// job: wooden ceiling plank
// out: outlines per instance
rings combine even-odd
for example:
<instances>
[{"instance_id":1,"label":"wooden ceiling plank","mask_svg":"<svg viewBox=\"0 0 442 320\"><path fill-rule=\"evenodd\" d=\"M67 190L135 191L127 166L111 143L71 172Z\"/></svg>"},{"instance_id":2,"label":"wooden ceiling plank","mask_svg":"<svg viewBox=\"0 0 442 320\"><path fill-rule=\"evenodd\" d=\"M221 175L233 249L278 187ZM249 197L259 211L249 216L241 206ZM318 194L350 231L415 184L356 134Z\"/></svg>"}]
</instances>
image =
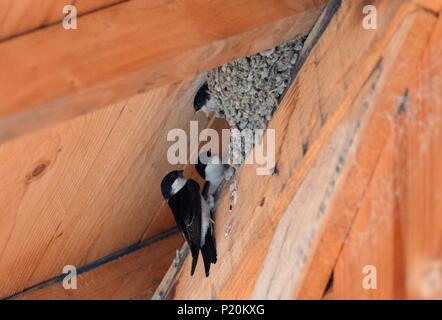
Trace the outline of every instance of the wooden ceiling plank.
<instances>
[{"instance_id":1,"label":"wooden ceiling plank","mask_svg":"<svg viewBox=\"0 0 442 320\"><path fill-rule=\"evenodd\" d=\"M171 129L182 128L188 135L190 120L196 120L201 131L207 125L207 119L203 116L195 118L192 103L195 94L201 85L204 74L194 79L158 88L100 110L30 134L0 145L0 174L4 177L0 181L0 297L9 296L57 276L67 263L81 267L141 241L149 239L173 227L175 223L171 213L157 214L164 203L159 186L164 175L177 166L166 161L167 151L171 143L167 143L167 134Z\"/></svg>"},{"instance_id":2,"label":"wooden ceiling plank","mask_svg":"<svg viewBox=\"0 0 442 320\"><path fill-rule=\"evenodd\" d=\"M318 17L325 1L311 0L294 1L274 0L247 1L233 0L220 0L206 1L192 0L151 2L142 0L132 0L78 18L78 30L64 30L60 24L0 43L0 70L12 70L0 73L0 142L40 127L100 108L133 95L163 85L174 83L231 60L269 48L309 31Z\"/></svg>"},{"instance_id":3,"label":"wooden ceiling plank","mask_svg":"<svg viewBox=\"0 0 442 320\"><path fill-rule=\"evenodd\" d=\"M104 8L124 0L95 0L93 1L87 0L3 0L0 3L0 42L45 26L53 24L62 21L64 15L63 10L64 6L75 4L79 16L95 10Z\"/></svg>"},{"instance_id":4,"label":"wooden ceiling plank","mask_svg":"<svg viewBox=\"0 0 442 320\"><path fill-rule=\"evenodd\" d=\"M183 241L181 234L174 234L135 251L111 261L100 265L90 270L83 273L79 273L77 277L77 288L74 290L66 290L63 286L62 280L60 280L31 289L13 297L14 300L122 300L133 299L140 300L150 299L162 278L165 274L171 262L175 256L176 250Z\"/></svg>"}]
</instances>

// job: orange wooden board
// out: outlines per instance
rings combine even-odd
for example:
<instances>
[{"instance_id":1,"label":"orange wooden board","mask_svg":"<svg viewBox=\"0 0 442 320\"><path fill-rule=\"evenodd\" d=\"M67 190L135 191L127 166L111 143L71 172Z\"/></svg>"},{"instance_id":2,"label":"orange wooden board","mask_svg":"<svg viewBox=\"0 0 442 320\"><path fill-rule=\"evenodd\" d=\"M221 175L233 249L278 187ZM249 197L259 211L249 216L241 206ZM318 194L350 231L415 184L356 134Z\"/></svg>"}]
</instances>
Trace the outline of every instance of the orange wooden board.
<instances>
[{"instance_id":1,"label":"orange wooden board","mask_svg":"<svg viewBox=\"0 0 442 320\"><path fill-rule=\"evenodd\" d=\"M0 106L0 142L48 125L86 113L160 86L176 83L231 60L273 47L283 42L308 33L320 13L325 0L264 0L256 1L226 0L203 1L199 0L159 1L131 0L79 17L77 30L66 30L59 24L0 43L0 94L2 98Z\"/></svg>"},{"instance_id":2,"label":"orange wooden board","mask_svg":"<svg viewBox=\"0 0 442 320\"><path fill-rule=\"evenodd\" d=\"M403 139L403 165L401 175L401 182L404 186L401 204L401 214L404 239L405 255L406 288L409 299L442 299L442 161L442 59L442 19L439 15L438 22L418 70L415 80L410 87L409 98L409 107L405 115Z\"/></svg>"},{"instance_id":3,"label":"orange wooden board","mask_svg":"<svg viewBox=\"0 0 442 320\"><path fill-rule=\"evenodd\" d=\"M402 275L403 261L396 255L402 251L401 243L395 242L395 229L400 224L397 215L397 199L395 179L397 172L395 166L396 152L398 151L395 139L391 136L381 155L366 193L361 203L355 219L333 272L333 282L331 290L326 297L330 299L393 299L403 297L402 287L403 279L395 280ZM376 272L376 288L364 287L364 281L369 272Z\"/></svg>"},{"instance_id":4,"label":"orange wooden board","mask_svg":"<svg viewBox=\"0 0 442 320\"><path fill-rule=\"evenodd\" d=\"M150 91L104 109L14 140L0 146L0 173L3 177L0 182L0 296L5 297L59 275L64 265L71 264L80 267L134 244L141 240L146 240L174 226L173 218L170 212L157 213L163 204L159 186L162 177L174 167L166 160L167 150L171 143L167 141L167 132L174 127L188 129L190 120L195 119L192 104L195 92L200 86L202 77ZM200 130L206 127L207 120L200 119Z\"/></svg>"},{"instance_id":5,"label":"orange wooden board","mask_svg":"<svg viewBox=\"0 0 442 320\"><path fill-rule=\"evenodd\" d=\"M419 65L413 69L416 76L411 82L407 94L403 97L401 113L393 120L394 134L383 153L371 183L369 191L363 201L357 217L334 270L333 284L326 296L327 299L440 299L442 293L440 244L442 240L440 196L442 188L442 178L439 164L442 136L442 115L440 108L442 98L440 93L442 48L442 20L440 17ZM365 275L361 272L366 265L373 265L377 271L377 288L373 290L363 288L362 281Z\"/></svg>"},{"instance_id":6,"label":"orange wooden board","mask_svg":"<svg viewBox=\"0 0 442 320\"><path fill-rule=\"evenodd\" d=\"M59 22L63 19L64 15L63 10L64 6L74 4L77 9L77 14L80 15L123 1L124 0L2 0L0 3L0 41L6 39L19 35L23 33L32 31L43 26Z\"/></svg>"},{"instance_id":7,"label":"orange wooden board","mask_svg":"<svg viewBox=\"0 0 442 320\"><path fill-rule=\"evenodd\" d=\"M122 257L99 266L87 272L81 273L77 276L77 289L73 290L65 290L62 282L57 282L33 289L14 297L14 299L25 300L69 300L74 299L91 300L150 299L174 257L177 249L183 241L181 234L175 234Z\"/></svg>"}]
</instances>

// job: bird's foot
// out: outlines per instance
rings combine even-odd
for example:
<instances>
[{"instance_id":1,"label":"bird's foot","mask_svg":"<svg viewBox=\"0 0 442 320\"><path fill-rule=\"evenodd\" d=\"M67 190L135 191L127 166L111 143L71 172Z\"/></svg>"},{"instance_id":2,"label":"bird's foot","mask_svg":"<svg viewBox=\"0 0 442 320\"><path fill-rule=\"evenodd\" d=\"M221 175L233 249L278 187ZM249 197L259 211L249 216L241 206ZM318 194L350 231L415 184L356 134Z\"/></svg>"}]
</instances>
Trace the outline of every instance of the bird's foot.
<instances>
[{"instance_id":1,"label":"bird's foot","mask_svg":"<svg viewBox=\"0 0 442 320\"><path fill-rule=\"evenodd\" d=\"M207 200L210 211L213 213L215 210L216 205L214 196L212 195L208 195Z\"/></svg>"},{"instance_id":2,"label":"bird's foot","mask_svg":"<svg viewBox=\"0 0 442 320\"><path fill-rule=\"evenodd\" d=\"M174 260L174 265L176 268L180 265L181 261L181 254L180 250L177 249L176 252L176 256Z\"/></svg>"},{"instance_id":3,"label":"bird's foot","mask_svg":"<svg viewBox=\"0 0 442 320\"><path fill-rule=\"evenodd\" d=\"M227 182L228 181L231 179L235 172L235 169L232 167L230 167L224 171L224 178Z\"/></svg>"}]
</instances>

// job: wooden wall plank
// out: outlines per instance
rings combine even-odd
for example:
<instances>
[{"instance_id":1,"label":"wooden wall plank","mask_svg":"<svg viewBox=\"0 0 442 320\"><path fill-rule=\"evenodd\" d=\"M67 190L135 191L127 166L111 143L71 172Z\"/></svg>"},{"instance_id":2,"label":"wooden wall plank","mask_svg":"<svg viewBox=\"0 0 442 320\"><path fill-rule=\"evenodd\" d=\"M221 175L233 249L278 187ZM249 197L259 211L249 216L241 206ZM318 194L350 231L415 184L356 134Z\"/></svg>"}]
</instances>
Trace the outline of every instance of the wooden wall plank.
<instances>
[{"instance_id":1,"label":"wooden wall plank","mask_svg":"<svg viewBox=\"0 0 442 320\"><path fill-rule=\"evenodd\" d=\"M433 11L435 13L439 13L442 9L442 0L414 0L416 4L420 6L425 9Z\"/></svg>"},{"instance_id":2,"label":"wooden wall plank","mask_svg":"<svg viewBox=\"0 0 442 320\"><path fill-rule=\"evenodd\" d=\"M63 8L65 5L76 4L78 16L122 1L123 0L95 0L93 1L87 0L3 0L0 3L0 41L23 33L31 31L40 27L62 21L63 17Z\"/></svg>"},{"instance_id":3,"label":"wooden wall plank","mask_svg":"<svg viewBox=\"0 0 442 320\"><path fill-rule=\"evenodd\" d=\"M348 108L340 123L327 141L280 222L277 230L279 237L275 235L261 275L262 285L258 281L259 297L271 297L278 294L287 299L291 287L294 292L293 298L302 299L321 299L341 248L371 180L380 155L392 130L393 124L391 120L400 104L401 98L409 83L412 74L403 75L403 65L412 70L416 68L435 21L434 16L421 10L405 16L399 28L384 51L379 63L356 98ZM285 269L283 265L273 263L278 252L288 252L285 258L291 261L296 261L294 267ZM273 282L267 282L271 276Z\"/></svg>"},{"instance_id":4,"label":"wooden wall plank","mask_svg":"<svg viewBox=\"0 0 442 320\"><path fill-rule=\"evenodd\" d=\"M14 65L13 71L0 73L0 95L2 99L0 107L0 142L42 126L85 113L159 86L174 83L231 60L271 47L309 31L320 13L324 0L304 0L300 1L270 0L249 1L233 0L220 0L208 1L192 0L151 2L142 0L133 0L116 5L104 10L80 17L78 30L65 30L58 26L49 27L37 32L0 43L0 70L9 70Z\"/></svg>"},{"instance_id":5,"label":"wooden wall plank","mask_svg":"<svg viewBox=\"0 0 442 320\"><path fill-rule=\"evenodd\" d=\"M401 182L404 186L401 202L401 214L404 238L406 273L406 286L408 298L413 299L442 299L442 169L441 165L442 149L442 47L442 19L439 15L438 23L436 27L410 90L408 108L404 116L403 139L403 166L401 172Z\"/></svg>"},{"instance_id":6,"label":"wooden wall plank","mask_svg":"<svg viewBox=\"0 0 442 320\"><path fill-rule=\"evenodd\" d=\"M396 254L402 250L401 244L395 241L396 235L395 233L399 220L396 214L397 191L395 182L396 178L396 154L398 150L393 134L383 150L367 191L361 203L354 222L340 254L333 272L333 278L330 290L327 294L326 299L394 299L404 297L403 287L404 279L396 282L397 276L402 275L403 261ZM368 275L367 270L372 274L374 269L376 273L376 289L363 288L363 279Z\"/></svg>"},{"instance_id":7,"label":"wooden wall plank","mask_svg":"<svg viewBox=\"0 0 442 320\"><path fill-rule=\"evenodd\" d=\"M442 20L440 17L418 68L414 68L416 76L402 102L403 107L395 122L395 134L394 141L384 152L368 194L362 205L333 273L333 285L325 297L329 299L440 299L442 291L442 275L440 247L442 233L440 215L439 199L442 192L442 178L437 162L440 157L442 124L440 85L441 63ZM374 265L377 269L378 278L376 290L363 290L362 285L362 269L363 265Z\"/></svg>"},{"instance_id":8,"label":"wooden wall plank","mask_svg":"<svg viewBox=\"0 0 442 320\"><path fill-rule=\"evenodd\" d=\"M80 267L169 229L175 226L171 213L157 214L163 203L159 186L164 174L174 167L166 159L167 149L171 144L166 139L168 131L173 128L183 128L188 131L189 121L194 119L193 98L203 79L199 78L155 89L104 109L0 145L0 173L3 177L0 182L0 272L0 297L9 296L60 274L64 265L71 264ZM200 119L200 130L206 127L207 120Z\"/></svg>"},{"instance_id":9,"label":"wooden wall plank","mask_svg":"<svg viewBox=\"0 0 442 320\"><path fill-rule=\"evenodd\" d=\"M380 72L379 79L368 82L366 88L368 94L359 96L353 105L359 104L362 108L372 108L373 115L368 116L366 120L357 119L356 126L362 126L360 134L349 138L356 140L354 154L350 153L351 157L345 165L345 169L339 167L341 163L341 159L336 163L337 173L343 171L341 182L331 179L329 183L336 192L333 196L326 207L325 219L317 234L319 238L312 238L311 251L305 251L307 259L299 284L295 291L295 298L321 298L343 242L365 195L382 151L395 128L394 116L402 106L402 99L411 81L413 74L403 70L416 70L436 20L435 16L424 10L415 10L404 16L399 28L384 51L378 65L373 73ZM328 189L324 194L325 200L328 196Z\"/></svg>"},{"instance_id":10,"label":"wooden wall plank","mask_svg":"<svg viewBox=\"0 0 442 320\"><path fill-rule=\"evenodd\" d=\"M95 300L150 299L175 256L176 250L183 241L181 235L175 234L122 257L99 266L89 271L79 274L77 280L77 289L73 290L68 290L64 289L61 281L30 290L13 298L20 300L77 300L75 299L87 300L91 299Z\"/></svg>"},{"instance_id":11,"label":"wooden wall plank","mask_svg":"<svg viewBox=\"0 0 442 320\"><path fill-rule=\"evenodd\" d=\"M306 257L310 254L318 259L317 252L324 253L324 247L312 243L327 234L314 229L332 221L320 217L315 221L317 205L321 207L312 191L328 182L326 174L335 172L334 157L336 148L352 137L351 127L367 120L365 114L358 114L364 93L360 93L362 87L368 90L381 60L386 47L390 46L389 54L382 68L382 79L387 78L397 55L397 48L412 41L409 37L414 26L422 33L411 47L418 52L432 19L423 19L419 10L419 19L415 19L416 6L408 1L376 1L380 23L377 30L366 31L361 28L361 14L364 1L350 1L344 3L311 53L268 127L276 129L277 138L276 145L278 174L274 176L256 176L255 165L241 167L238 177L238 202L232 214L228 212L229 200L224 198L217 212L216 225L217 245L219 253L218 263L212 269L209 279L194 279L205 276L199 270L193 278L189 277L190 259L186 263L170 298L292 298L295 290L295 297L321 297L341 245L352 219L353 211L344 218L342 228L334 228L333 250L324 263L314 260L322 269L313 274L320 277L316 283L309 275L302 272L306 269ZM364 149L361 154L368 153L367 171L362 175L366 179L376 163L376 154L382 146L384 132L379 130L380 145L375 144L376 138L367 142L369 146L376 145L374 154ZM367 180L358 181L358 173L352 172L351 176L355 183L366 183ZM384 81L376 95L384 94ZM323 217L334 210L327 206ZM357 126L357 137L368 135L360 133ZM336 197L349 195L337 192ZM311 283L312 291L304 290ZM415 50L409 50L414 60ZM342 124L341 118L347 119L347 124ZM344 117L350 110L354 112ZM336 37L344 33L345 37ZM358 142L354 148L360 148ZM354 50L347 50L350 45ZM393 86L392 91L399 88Z\"/></svg>"}]
</instances>

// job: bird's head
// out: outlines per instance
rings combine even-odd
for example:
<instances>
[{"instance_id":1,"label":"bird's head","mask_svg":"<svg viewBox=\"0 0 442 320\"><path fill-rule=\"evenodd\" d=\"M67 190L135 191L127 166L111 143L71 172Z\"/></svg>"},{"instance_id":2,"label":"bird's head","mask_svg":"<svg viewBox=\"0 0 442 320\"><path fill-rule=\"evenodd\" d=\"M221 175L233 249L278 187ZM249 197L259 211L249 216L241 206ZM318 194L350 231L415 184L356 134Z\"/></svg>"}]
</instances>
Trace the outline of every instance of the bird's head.
<instances>
[{"instance_id":1,"label":"bird's head","mask_svg":"<svg viewBox=\"0 0 442 320\"><path fill-rule=\"evenodd\" d=\"M161 183L161 191L163 196L166 201L168 201L174 193L173 187L175 182L179 179L183 179L184 181L183 170L176 170L168 173L163 179Z\"/></svg>"},{"instance_id":2,"label":"bird's head","mask_svg":"<svg viewBox=\"0 0 442 320\"><path fill-rule=\"evenodd\" d=\"M206 113L207 116L209 112L206 106L208 102L210 99L210 95L209 91L208 84L206 81L200 88L197 92L195 96L193 105L195 113L202 111Z\"/></svg>"},{"instance_id":3,"label":"bird's head","mask_svg":"<svg viewBox=\"0 0 442 320\"><path fill-rule=\"evenodd\" d=\"M196 165L196 169L200 176L204 179L205 179L205 171L207 164L209 164L211 163L212 155L211 151L209 150L205 152L201 152L198 157L198 162Z\"/></svg>"}]
</instances>

